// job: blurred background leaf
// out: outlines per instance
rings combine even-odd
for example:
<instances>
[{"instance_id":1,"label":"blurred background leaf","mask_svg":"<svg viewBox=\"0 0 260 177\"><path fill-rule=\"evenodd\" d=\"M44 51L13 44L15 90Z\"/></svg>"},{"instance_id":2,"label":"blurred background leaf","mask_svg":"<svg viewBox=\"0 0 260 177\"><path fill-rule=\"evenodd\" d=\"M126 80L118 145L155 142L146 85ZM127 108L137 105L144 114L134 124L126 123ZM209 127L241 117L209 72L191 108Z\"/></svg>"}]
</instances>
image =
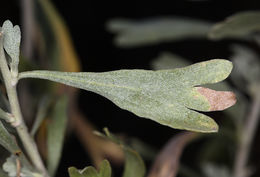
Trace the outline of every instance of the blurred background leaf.
<instances>
[{"instance_id":1,"label":"blurred background leaf","mask_svg":"<svg viewBox=\"0 0 260 177\"><path fill-rule=\"evenodd\" d=\"M260 64L259 55L257 52L250 48L242 45L233 45L231 48L233 54L231 57L231 59L235 66L233 72L231 76L231 78L234 83L240 89L246 92L250 92L250 86L255 83L260 82Z\"/></svg>"},{"instance_id":2,"label":"blurred background leaf","mask_svg":"<svg viewBox=\"0 0 260 177\"><path fill-rule=\"evenodd\" d=\"M67 115L68 99L66 96L62 96L62 97L58 99L53 109L52 115L48 126L47 137L47 153L48 151L47 166L48 170L51 176L54 176L57 169L61 157L63 144L65 137L65 133L67 122Z\"/></svg>"},{"instance_id":3,"label":"blurred background leaf","mask_svg":"<svg viewBox=\"0 0 260 177\"><path fill-rule=\"evenodd\" d=\"M137 47L145 45L149 45L156 44L164 42L181 40L189 38L205 38L208 31L210 29L211 23L195 19L191 19L182 17L156 17L158 18L146 19L137 21L124 19L114 19L108 22L107 27L109 31L117 34L115 41L115 45L122 47Z\"/></svg>"},{"instance_id":4,"label":"blurred background leaf","mask_svg":"<svg viewBox=\"0 0 260 177\"><path fill-rule=\"evenodd\" d=\"M126 145L119 139L114 135L112 133L111 134L107 128L104 128L104 134L97 132L97 135L108 139L113 142L117 144L123 149L125 156L125 163L124 168L123 177L144 177L145 173L146 170L145 165L140 155L134 150L128 146Z\"/></svg>"},{"instance_id":5,"label":"blurred background leaf","mask_svg":"<svg viewBox=\"0 0 260 177\"><path fill-rule=\"evenodd\" d=\"M103 160L101 164L100 163L100 168L98 172L94 167L90 166L85 168L82 170L78 170L74 167L70 167L69 169L69 173L70 177L111 177L111 169L110 164L107 160Z\"/></svg>"},{"instance_id":6,"label":"blurred background leaf","mask_svg":"<svg viewBox=\"0 0 260 177\"><path fill-rule=\"evenodd\" d=\"M241 12L233 15L227 18L225 21L215 24L209 32L209 38L212 39L216 40L228 38L234 38L247 39L249 34L252 34L260 31L260 20L259 22L260 15L260 11L248 11L244 12Z\"/></svg>"},{"instance_id":7,"label":"blurred background leaf","mask_svg":"<svg viewBox=\"0 0 260 177\"><path fill-rule=\"evenodd\" d=\"M183 67L187 66L191 64L191 62L190 62L186 59L185 58L178 55L174 54L170 52L161 52L158 57L152 60L151 65L153 69L158 70L167 69L171 69Z\"/></svg>"},{"instance_id":8,"label":"blurred background leaf","mask_svg":"<svg viewBox=\"0 0 260 177\"><path fill-rule=\"evenodd\" d=\"M15 137L8 132L1 121L0 122L0 144L7 149L10 153L15 154L16 152L20 152L21 151L17 144L15 140Z\"/></svg>"},{"instance_id":9,"label":"blurred background leaf","mask_svg":"<svg viewBox=\"0 0 260 177\"><path fill-rule=\"evenodd\" d=\"M203 168L204 173L206 176L207 177L228 177L232 176L230 171L229 171L227 167L223 166L220 166L212 164L204 164L202 168Z\"/></svg>"}]
</instances>

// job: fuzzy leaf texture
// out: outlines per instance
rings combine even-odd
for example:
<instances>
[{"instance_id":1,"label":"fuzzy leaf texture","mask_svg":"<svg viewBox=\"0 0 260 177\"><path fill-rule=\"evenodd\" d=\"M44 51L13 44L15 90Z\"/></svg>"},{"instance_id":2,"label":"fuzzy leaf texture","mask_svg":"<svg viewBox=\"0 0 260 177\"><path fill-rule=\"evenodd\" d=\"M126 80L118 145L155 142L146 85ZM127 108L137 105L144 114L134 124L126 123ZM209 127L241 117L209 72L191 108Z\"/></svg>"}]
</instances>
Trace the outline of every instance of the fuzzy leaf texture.
<instances>
[{"instance_id":1,"label":"fuzzy leaf texture","mask_svg":"<svg viewBox=\"0 0 260 177\"><path fill-rule=\"evenodd\" d=\"M201 87L195 87L201 85L220 82L225 79L230 73L232 69L232 63L226 60L220 59L216 59L202 62L185 67L171 70L161 70L157 71L145 70L120 70L108 72L98 73L79 72L79 73L48 71L31 71L20 73L19 79L26 78L37 78L50 80L97 93L107 98L121 108L132 112L140 117L151 119L161 124L174 128L202 132L217 132L218 126L213 119L203 114L197 112L194 110L203 111L211 111L222 110L235 104L235 95L231 92L219 92Z\"/></svg>"},{"instance_id":2,"label":"fuzzy leaf texture","mask_svg":"<svg viewBox=\"0 0 260 177\"><path fill-rule=\"evenodd\" d=\"M18 157L14 155L11 155L11 156L7 158L5 163L3 165L3 169L7 174L8 172L8 177L18 177L16 176L25 177L42 177L42 175L36 172L31 170L26 166L21 165L20 168L20 175L17 175L17 161L16 161Z\"/></svg>"},{"instance_id":3,"label":"fuzzy leaf texture","mask_svg":"<svg viewBox=\"0 0 260 177\"><path fill-rule=\"evenodd\" d=\"M20 47L21 37L21 33L20 29L18 25L14 26L13 25L10 20L6 20L3 24L2 28L2 32L4 35L4 48L7 53L10 56L11 60L10 65L11 71L15 74L13 75L18 75L18 67L19 61Z\"/></svg>"},{"instance_id":4,"label":"fuzzy leaf texture","mask_svg":"<svg viewBox=\"0 0 260 177\"><path fill-rule=\"evenodd\" d=\"M217 23L209 32L209 38L217 40L227 38L245 38L245 36L255 32L259 32L260 30L260 11L245 11L247 12L238 13L227 18L225 21Z\"/></svg>"},{"instance_id":5,"label":"fuzzy leaf texture","mask_svg":"<svg viewBox=\"0 0 260 177\"><path fill-rule=\"evenodd\" d=\"M87 167L82 170L79 170L74 167L70 167L68 171L69 171L69 173L70 177L111 177L111 168L110 164L107 160L103 160L100 166L100 168L99 172L93 167L91 166Z\"/></svg>"}]
</instances>

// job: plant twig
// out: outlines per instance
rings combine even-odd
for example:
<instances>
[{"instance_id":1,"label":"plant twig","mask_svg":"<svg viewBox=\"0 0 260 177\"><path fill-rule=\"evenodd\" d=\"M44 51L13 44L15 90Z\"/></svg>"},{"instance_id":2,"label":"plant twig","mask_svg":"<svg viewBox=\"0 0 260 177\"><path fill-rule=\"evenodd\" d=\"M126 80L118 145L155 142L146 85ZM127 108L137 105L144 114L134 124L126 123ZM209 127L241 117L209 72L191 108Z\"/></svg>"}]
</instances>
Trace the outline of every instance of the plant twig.
<instances>
[{"instance_id":1,"label":"plant twig","mask_svg":"<svg viewBox=\"0 0 260 177\"><path fill-rule=\"evenodd\" d=\"M16 173L17 175L15 176L20 177L22 176L20 175L21 173L21 163L19 159L20 158L16 158Z\"/></svg>"},{"instance_id":2,"label":"plant twig","mask_svg":"<svg viewBox=\"0 0 260 177\"><path fill-rule=\"evenodd\" d=\"M44 177L48 177L47 171L46 170L44 166L36 145L32 138L31 137L25 124L21 112L16 89L17 78L12 77L9 69L8 66L3 48L3 36L1 32L0 34L0 68L4 81L6 88L7 93L9 100L11 109L11 113L14 115L15 121L13 124L15 127L27 153L31 160L33 164L44 176Z\"/></svg>"},{"instance_id":3,"label":"plant twig","mask_svg":"<svg viewBox=\"0 0 260 177\"><path fill-rule=\"evenodd\" d=\"M251 147L252 141L254 137L257 127L259 121L260 113L260 92L257 92L253 98L252 106L247 118L246 119L245 125L241 132L241 138L239 146L237 151L236 156L234 167L233 177L248 177L248 172L247 165L249 154Z\"/></svg>"},{"instance_id":4,"label":"plant twig","mask_svg":"<svg viewBox=\"0 0 260 177\"><path fill-rule=\"evenodd\" d=\"M114 162L119 164L123 162L124 158L124 155L122 151L119 146L110 141L107 141L97 136L93 133L95 129L94 128L90 122L86 119L76 107L72 107L71 109L70 117L72 121L73 128L78 138L87 151L91 157L96 167L98 167L100 163L101 162L102 162L104 158L108 158Z\"/></svg>"},{"instance_id":5,"label":"plant twig","mask_svg":"<svg viewBox=\"0 0 260 177\"><path fill-rule=\"evenodd\" d=\"M179 166L179 161L184 148L190 142L199 136L199 134L191 132L185 132L178 134L170 139L169 141L164 147L161 151L156 158L152 167L149 173L148 172L148 177L174 177L177 175Z\"/></svg>"}]
</instances>

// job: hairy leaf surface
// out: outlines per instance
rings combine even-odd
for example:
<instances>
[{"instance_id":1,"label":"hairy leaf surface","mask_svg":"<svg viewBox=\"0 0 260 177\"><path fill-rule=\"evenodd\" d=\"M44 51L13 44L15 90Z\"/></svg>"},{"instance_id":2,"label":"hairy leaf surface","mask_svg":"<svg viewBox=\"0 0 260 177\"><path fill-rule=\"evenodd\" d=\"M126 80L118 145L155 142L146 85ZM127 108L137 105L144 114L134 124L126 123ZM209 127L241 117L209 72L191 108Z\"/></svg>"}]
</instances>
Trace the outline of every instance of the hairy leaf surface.
<instances>
[{"instance_id":1,"label":"hairy leaf surface","mask_svg":"<svg viewBox=\"0 0 260 177\"><path fill-rule=\"evenodd\" d=\"M222 92L217 92L213 90L203 90L197 86L212 83L216 83L225 79L230 73L232 69L232 63L226 60L218 59L212 60L191 65L187 67L170 70L161 70L157 71L145 70L121 70L99 73L91 73L83 72L77 73L49 71L32 71L20 73L19 78L38 78L50 80L97 93L107 98L124 110L128 110L141 117L150 119L162 124L175 128L203 132L216 132L218 127L214 120L207 116L197 112L194 110L203 111L209 111L222 110L235 104L235 96L229 91L226 100L234 100L225 106L217 106L222 109L216 109L215 104L220 105L225 99L218 100L215 93L220 96ZM213 101L208 99L211 94L215 96Z\"/></svg>"},{"instance_id":2,"label":"hairy leaf surface","mask_svg":"<svg viewBox=\"0 0 260 177\"><path fill-rule=\"evenodd\" d=\"M6 20L3 24L2 28L2 32L4 35L4 48L7 53L11 58L11 62L10 64L11 70L15 72L15 74L18 74L18 67L20 50L21 34L21 33L20 29L18 25L14 26L13 25L10 20Z\"/></svg>"}]
</instances>

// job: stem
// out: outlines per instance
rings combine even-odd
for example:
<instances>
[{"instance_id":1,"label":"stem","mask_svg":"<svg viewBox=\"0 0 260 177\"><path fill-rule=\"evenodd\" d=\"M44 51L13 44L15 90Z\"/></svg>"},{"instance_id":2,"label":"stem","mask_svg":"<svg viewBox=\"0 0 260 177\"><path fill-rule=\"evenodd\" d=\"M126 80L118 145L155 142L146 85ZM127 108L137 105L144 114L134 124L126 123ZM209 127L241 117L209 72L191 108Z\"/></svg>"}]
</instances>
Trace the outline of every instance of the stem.
<instances>
[{"instance_id":1,"label":"stem","mask_svg":"<svg viewBox=\"0 0 260 177\"><path fill-rule=\"evenodd\" d=\"M259 121L260 113L260 93L256 93L254 97L253 98L251 109L247 118L246 117L246 122L244 128L243 127L239 148L238 146L238 150L236 154L236 158L234 168L234 172L233 177L247 177L248 175L247 165L249 154L251 147L252 141L254 137L257 127Z\"/></svg>"},{"instance_id":2,"label":"stem","mask_svg":"<svg viewBox=\"0 0 260 177\"><path fill-rule=\"evenodd\" d=\"M14 124L19 136L20 137L25 149L33 164L43 175L44 177L48 177L47 171L46 170L44 166L36 145L29 133L27 128L24 122L21 112L17 94L16 87L17 78L13 78L11 75L10 71L7 64L5 54L3 48L3 36L1 32L0 33L0 67L6 88L7 94L9 99L11 110L12 113L15 119L15 120Z\"/></svg>"}]
</instances>

